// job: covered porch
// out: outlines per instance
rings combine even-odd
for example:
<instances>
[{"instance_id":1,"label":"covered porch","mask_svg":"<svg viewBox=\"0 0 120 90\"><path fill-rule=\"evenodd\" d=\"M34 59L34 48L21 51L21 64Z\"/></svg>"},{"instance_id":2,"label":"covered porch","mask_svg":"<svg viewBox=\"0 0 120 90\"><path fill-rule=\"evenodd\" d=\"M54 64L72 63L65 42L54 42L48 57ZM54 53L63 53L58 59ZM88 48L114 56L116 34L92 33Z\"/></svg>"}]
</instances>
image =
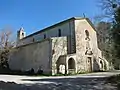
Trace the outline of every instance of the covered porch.
<instances>
[{"instance_id":1,"label":"covered porch","mask_svg":"<svg viewBox=\"0 0 120 90\"><path fill-rule=\"evenodd\" d=\"M77 70L76 65L77 65L76 62L76 55L74 54L70 54L68 55L63 55L59 57L56 63L57 74L72 74L76 73Z\"/></svg>"}]
</instances>

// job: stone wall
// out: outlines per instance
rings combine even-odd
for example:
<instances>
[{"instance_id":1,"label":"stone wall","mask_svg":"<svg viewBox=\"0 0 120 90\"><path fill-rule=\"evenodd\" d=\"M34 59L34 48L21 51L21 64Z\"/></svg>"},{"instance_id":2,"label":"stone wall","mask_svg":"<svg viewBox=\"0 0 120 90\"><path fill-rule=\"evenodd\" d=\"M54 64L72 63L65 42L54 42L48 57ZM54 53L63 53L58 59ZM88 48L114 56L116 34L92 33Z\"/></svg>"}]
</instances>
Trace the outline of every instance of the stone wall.
<instances>
[{"instance_id":1,"label":"stone wall","mask_svg":"<svg viewBox=\"0 0 120 90\"><path fill-rule=\"evenodd\" d=\"M24 45L26 46L21 46L14 52L15 58L12 58L11 61L11 68L19 68L23 70L27 70L31 68L35 68L36 71L38 68L39 67L43 68L45 72L51 71L53 75L57 73L56 63L58 59L59 60L60 57L63 56L73 55L74 57L76 67L75 68L76 72L89 71L91 71L88 69L99 69L99 66L103 66L101 65L100 65L102 59L101 51L99 49L97 43L97 39L96 32L90 21L88 19L84 18L85 19L72 19L62 23L57 24L45 29L42 29L45 31L40 31L26 38L20 40L19 45ZM14 62L14 60L17 64L21 63L19 66L15 65L15 67L12 66ZM94 59L98 65L94 65ZM39 41L41 41L41 43L35 43ZM69 62L66 62L66 66L68 63ZM52 38L50 39L45 39L47 38ZM89 61L90 57L92 59ZM30 45L25 45L25 44L29 44ZM103 62L108 62L106 61L102 61ZM22 68L20 65L22 65L23 64ZM34 53L33 55L31 54Z\"/></svg>"},{"instance_id":2,"label":"stone wall","mask_svg":"<svg viewBox=\"0 0 120 90\"><path fill-rule=\"evenodd\" d=\"M98 57L101 57L101 52L98 48L97 41L96 33L94 29L86 19L82 19L84 20L75 20L75 26L76 42L76 55L78 67L77 68L78 72L87 71L88 69L88 64L87 57L89 57L94 58L98 60ZM86 36L86 30L88 31L89 37ZM88 49L90 53L88 53L92 55L86 55L86 52L88 52ZM93 67L93 61L91 62L92 66L90 67Z\"/></svg>"},{"instance_id":3,"label":"stone wall","mask_svg":"<svg viewBox=\"0 0 120 90\"><path fill-rule=\"evenodd\" d=\"M40 67L42 69L44 73L51 73L52 69L51 71L52 67L51 69L51 56L52 58L51 51L51 41L50 39L46 39L46 40L39 42L34 43L27 45L21 46L17 48L15 48L12 52L10 56L9 64L11 69L14 70L18 70L27 71L31 69L32 67L35 71L36 73Z\"/></svg>"},{"instance_id":4,"label":"stone wall","mask_svg":"<svg viewBox=\"0 0 120 90\"><path fill-rule=\"evenodd\" d=\"M57 65L56 67L57 60L59 60L60 56L65 55L67 55L67 37L56 37L52 38L52 52L53 50L52 57L52 74L56 74L57 72L57 68L56 70Z\"/></svg>"}]
</instances>

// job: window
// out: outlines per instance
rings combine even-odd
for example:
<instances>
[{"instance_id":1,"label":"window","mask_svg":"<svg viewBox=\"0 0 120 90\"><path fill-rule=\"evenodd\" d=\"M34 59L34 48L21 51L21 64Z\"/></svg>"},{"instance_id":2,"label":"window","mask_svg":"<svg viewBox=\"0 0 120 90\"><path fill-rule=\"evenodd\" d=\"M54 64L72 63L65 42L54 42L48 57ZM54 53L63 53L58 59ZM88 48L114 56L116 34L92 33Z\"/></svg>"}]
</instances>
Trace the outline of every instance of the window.
<instances>
[{"instance_id":1,"label":"window","mask_svg":"<svg viewBox=\"0 0 120 90\"><path fill-rule=\"evenodd\" d=\"M44 34L44 39L46 39L46 34Z\"/></svg>"},{"instance_id":2,"label":"window","mask_svg":"<svg viewBox=\"0 0 120 90\"><path fill-rule=\"evenodd\" d=\"M86 37L85 40L90 40L89 35L89 34L88 30L85 30Z\"/></svg>"},{"instance_id":3,"label":"window","mask_svg":"<svg viewBox=\"0 0 120 90\"><path fill-rule=\"evenodd\" d=\"M24 36L24 33L22 31L22 36Z\"/></svg>"},{"instance_id":4,"label":"window","mask_svg":"<svg viewBox=\"0 0 120 90\"><path fill-rule=\"evenodd\" d=\"M33 42L35 42L35 39L33 37Z\"/></svg>"},{"instance_id":5,"label":"window","mask_svg":"<svg viewBox=\"0 0 120 90\"><path fill-rule=\"evenodd\" d=\"M58 35L60 38L61 34L61 29L59 29L58 31Z\"/></svg>"},{"instance_id":6,"label":"window","mask_svg":"<svg viewBox=\"0 0 120 90\"><path fill-rule=\"evenodd\" d=\"M89 37L89 33L88 30L85 30L85 33L87 37Z\"/></svg>"}]
</instances>

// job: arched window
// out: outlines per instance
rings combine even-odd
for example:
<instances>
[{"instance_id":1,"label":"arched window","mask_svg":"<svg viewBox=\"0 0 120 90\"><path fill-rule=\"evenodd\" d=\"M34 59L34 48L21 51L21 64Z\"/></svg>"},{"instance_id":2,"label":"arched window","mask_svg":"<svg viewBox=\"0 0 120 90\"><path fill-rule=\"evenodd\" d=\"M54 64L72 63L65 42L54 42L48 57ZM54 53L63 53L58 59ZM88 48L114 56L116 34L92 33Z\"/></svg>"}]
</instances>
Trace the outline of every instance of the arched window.
<instances>
[{"instance_id":1,"label":"arched window","mask_svg":"<svg viewBox=\"0 0 120 90\"><path fill-rule=\"evenodd\" d=\"M85 30L85 33L87 37L89 37L89 33L88 30Z\"/></svg>"},{"instance_id":2,"label":"arched window","mask_svg":"<svg viewBox=\"0 0 120 90\"><path fill-rule=\"evenodd\" d=\"M88 30L85 30L86 37L85 40L90 40L89 35L89 34Z\"/></svg>"},{"instance_id":3,"label":"arched window","mask_svg":"<svg viewBox=\"0 0 120 90\"><path fill-rule=\"evenodd\" d=\"M101 67L102 70L104 67L103 63L104 62L100 61Z\"/></svg>"}]
</instances>

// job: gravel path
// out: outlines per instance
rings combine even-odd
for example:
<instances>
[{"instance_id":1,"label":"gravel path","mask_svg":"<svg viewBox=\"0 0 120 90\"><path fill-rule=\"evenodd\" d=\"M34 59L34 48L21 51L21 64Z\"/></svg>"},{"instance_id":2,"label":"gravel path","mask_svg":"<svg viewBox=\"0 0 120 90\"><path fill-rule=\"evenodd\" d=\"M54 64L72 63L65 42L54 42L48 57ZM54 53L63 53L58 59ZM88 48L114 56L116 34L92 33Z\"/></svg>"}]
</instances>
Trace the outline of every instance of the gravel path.
<instances>
[{"instance_id":1,"label":"gravel path","mask_svg":"<svg viewBox=\"0 0 120 90\"><path fill-rule=\"evenodd\" d=\"M85 74L73 76L69 76L53 77L41 77L25 76L9 75L0 75L0 90L117 90L116 86L112 84L108 83L104 83L106 82L106 78L113 75L120 74L120 71L116 71L112 72L103 72L97 73Z\"/></svg>"}]
</instances>

